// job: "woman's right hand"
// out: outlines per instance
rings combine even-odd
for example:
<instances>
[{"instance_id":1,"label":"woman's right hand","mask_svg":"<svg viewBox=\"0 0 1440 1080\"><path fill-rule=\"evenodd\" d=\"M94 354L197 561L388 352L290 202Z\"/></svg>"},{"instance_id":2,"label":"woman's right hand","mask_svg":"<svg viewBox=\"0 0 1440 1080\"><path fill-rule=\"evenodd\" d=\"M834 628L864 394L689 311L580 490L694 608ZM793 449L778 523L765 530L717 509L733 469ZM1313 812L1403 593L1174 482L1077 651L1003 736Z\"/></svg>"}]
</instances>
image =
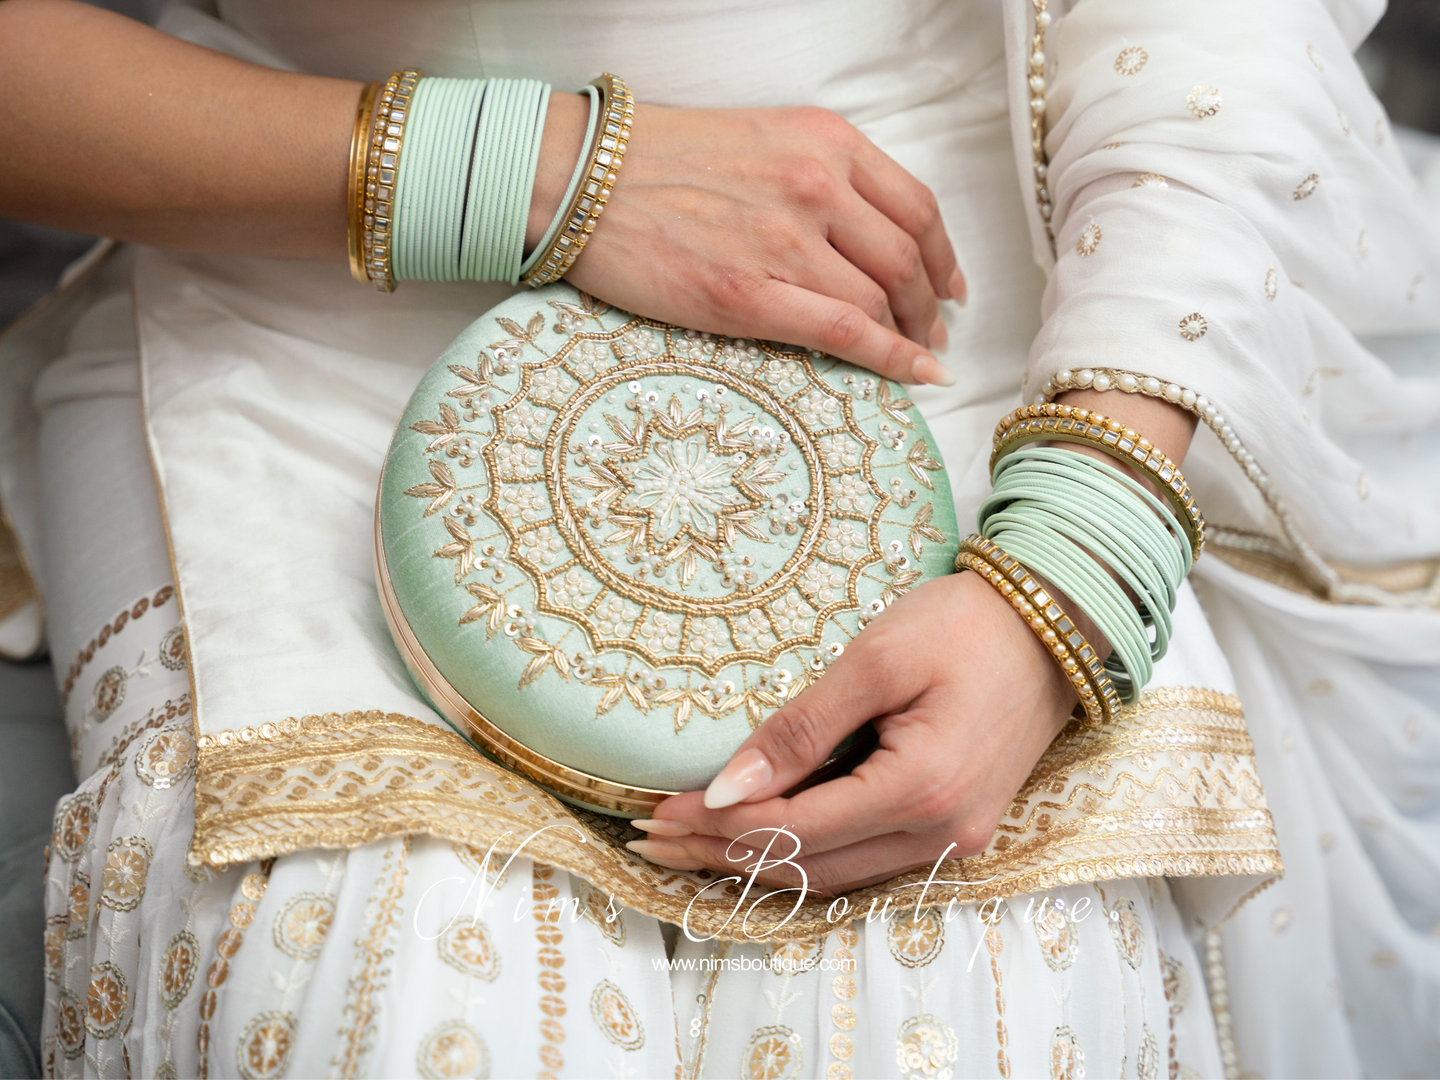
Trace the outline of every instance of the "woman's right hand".
<instances>
[{"instance_id":1,"label":"woman's right hand","mask_svg":"<svg viewBox=\"0 0 1440 1080\"><path fill-rule=\"evenodd\" d=\"M929 351L946 343L937 299L963 300L966 286L931 192L838 115L819 108L715 110L638 106L627 153L615 189L593 235L567 277L572 284L621 308L702 331L780 341L833 354L897 381L950 385L954 379ZM588 104L582 96L554 95L527 236L529 245L541 238L568 181L581 143Z\"/></svg>"}]
</instances>

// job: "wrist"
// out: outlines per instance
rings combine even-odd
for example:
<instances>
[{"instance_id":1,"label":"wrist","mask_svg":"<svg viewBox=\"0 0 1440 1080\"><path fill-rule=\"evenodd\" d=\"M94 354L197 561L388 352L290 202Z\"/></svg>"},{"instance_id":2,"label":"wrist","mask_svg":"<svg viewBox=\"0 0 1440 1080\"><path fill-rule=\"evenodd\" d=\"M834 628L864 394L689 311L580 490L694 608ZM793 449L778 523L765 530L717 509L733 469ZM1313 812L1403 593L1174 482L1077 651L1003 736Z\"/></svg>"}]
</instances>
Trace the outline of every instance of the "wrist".
<instances>
[{"instance_id":1,"label":"wrist","mask_svg":"<svg viewBox=\"0 0 1440 1080\"><path fill-rule=\"evenodd\" d=\"M542 238L555 215L583 148L589 104L585 95L552 93L549 100L539 159L525 233L525 250L527 255Z\"/></svg>"},{"instance_id":2,"label":"wrist","mask_svg":"<svg viewBox=\"0 0 1440 1080\"><path fill-rule=\"evenodd\" d=\"M1053 724L1052 738L1065 726L1079 699L1075 689L1055 658L1006 599L976 572L955 574L955 586L961 595L961 601L969 610L988 612L989 625L995 627L1002 639L1002 652L1014 657L1017 677L1026 681L1031 689L1027 698L1036 705L1027 711L1046 718Z\"/></svg>"}]
</instances>

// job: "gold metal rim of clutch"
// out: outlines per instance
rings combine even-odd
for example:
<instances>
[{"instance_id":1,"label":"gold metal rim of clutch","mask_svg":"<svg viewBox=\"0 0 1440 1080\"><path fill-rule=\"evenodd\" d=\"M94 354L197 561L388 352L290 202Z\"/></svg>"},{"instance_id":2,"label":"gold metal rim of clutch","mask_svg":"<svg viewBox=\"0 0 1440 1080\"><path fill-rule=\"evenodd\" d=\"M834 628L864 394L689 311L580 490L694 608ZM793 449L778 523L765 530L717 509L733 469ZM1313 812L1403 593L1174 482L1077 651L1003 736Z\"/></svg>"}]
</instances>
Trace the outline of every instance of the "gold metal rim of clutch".
<instances>
[{"instance_id":1,"label":"gold metal rim of clutch","mask_svg":"<svg viewBox=\"0 0 1440 1080\"><path fill-rule=\"evenodd\" d=\"M632 786L601 778L565 765L536 752L503 731L472 706L441 674L419 644L394 592L384 553L378 497L374 523L375 564L378 589L387 623L421 687L450 723L470 732L492 757L547 789L594 807L601 807L622 816L647 817L659 803L679 792Z\"/></svg>"}]
</instances>

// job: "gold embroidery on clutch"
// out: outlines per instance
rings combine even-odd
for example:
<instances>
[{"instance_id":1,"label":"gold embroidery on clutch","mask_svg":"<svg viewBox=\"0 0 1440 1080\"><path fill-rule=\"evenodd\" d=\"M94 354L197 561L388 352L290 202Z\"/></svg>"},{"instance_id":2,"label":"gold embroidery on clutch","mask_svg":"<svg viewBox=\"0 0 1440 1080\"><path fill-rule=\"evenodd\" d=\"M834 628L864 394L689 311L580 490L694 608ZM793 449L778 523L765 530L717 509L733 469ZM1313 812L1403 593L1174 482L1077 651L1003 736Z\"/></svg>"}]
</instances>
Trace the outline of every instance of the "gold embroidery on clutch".
<instances>
[{"instance_id":1,"label":"gold embroidery on clutch","mask_svg":"<svg viewBox=\"0 0 1440 1080\"><path fill-rule=\"evenodd\" d=\"M846 377L846 390L829 385L814 367L820 355L743 339L718 338L634 317L616 329L581 330L611 309L582 293L580 305L551 301L568 340L551 354L535 343L546 322L539 312L524 327L508 317L496 320L509 336L482 351L475 367L449 366L457 381L436 406L437 420L417 420L431 477L405 493L424 502L422 518L441 513L445 536L433 556L455 561L455 583L473 602L458 624L481 623L488 637L502 631L531 658L518 680L522 689L548 673L598 688L597 717L627 699L638 711L669 707L678 732L696 712L719 718L743 707L752 726L816 679L844 647L821 639L835 617L858 611L861 627L921 579L904 548L920 559L926 542L944 543L929 501L893 520L892 506L908 511L917 496L906 481L933 490L930 474L942 468L923 438L914 439L887 485L877 474L876 450L901 450L910 437L912 401L894 398L887 382ZM514 371L527 349L542 350L542 360L521 365L519 389L501 392L492 380ZM906 542L881 543L881 524L907 526ZM581 632L548 636L540 616L556 618ZM881 425L877 441L856 417L861 402ZM880 584L879 599L866 603L859 595L862 578ZM814 652L797 672L781 663L804 647ZM762 556L739 549L742 540L778 548ZM486 475L471 478L464 471L483 459ZM534 588L533 608L511 598ZM612 670L606 661L618 653L625 670Z\"/></svg>"}]
</instances>

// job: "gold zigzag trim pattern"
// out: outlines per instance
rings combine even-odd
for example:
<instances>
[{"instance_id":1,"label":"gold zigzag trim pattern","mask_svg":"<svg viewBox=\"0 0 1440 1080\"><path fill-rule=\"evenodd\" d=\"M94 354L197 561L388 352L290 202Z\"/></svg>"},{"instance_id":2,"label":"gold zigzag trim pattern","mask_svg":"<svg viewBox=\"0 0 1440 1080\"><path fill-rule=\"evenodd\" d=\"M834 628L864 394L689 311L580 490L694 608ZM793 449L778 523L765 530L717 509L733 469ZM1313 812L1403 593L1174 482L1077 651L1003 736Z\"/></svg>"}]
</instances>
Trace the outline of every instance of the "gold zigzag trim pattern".
<instances>
[{"instance_id":1,"label":"gold zigzag trim pattern","mask_svg":"<svg viewBox=\"0 0 1440 1080\"><path fill-rule=\"evenodd\" d=\"M624 821L572 808L485 758L459 734L398 713L355 712L298 718L200 737L191 864L220 866L314 848L352 848L390 836L424 833L479 848L512 851L524 840L523 855L575 873L639 911L676 923L687 917L692 933L742 941L770 931L772 941L812 937L827 930L831 898L808 898L789 919L793 893L753 911L745 924L735 912L740 888L712 886L715 874L665 871L623 848L636 835ZM942 864L925 903L975 903L1084 882L1139 876L1276 875L1283 870L1238 699L1203 688L1161 688L1148 691L1111 724L1094 730L1074 722L1055 740L1015 799L984 854ZM852 916L883 902L912 903L927 868L845 894Z\"/></svg>"}]
</instances>

